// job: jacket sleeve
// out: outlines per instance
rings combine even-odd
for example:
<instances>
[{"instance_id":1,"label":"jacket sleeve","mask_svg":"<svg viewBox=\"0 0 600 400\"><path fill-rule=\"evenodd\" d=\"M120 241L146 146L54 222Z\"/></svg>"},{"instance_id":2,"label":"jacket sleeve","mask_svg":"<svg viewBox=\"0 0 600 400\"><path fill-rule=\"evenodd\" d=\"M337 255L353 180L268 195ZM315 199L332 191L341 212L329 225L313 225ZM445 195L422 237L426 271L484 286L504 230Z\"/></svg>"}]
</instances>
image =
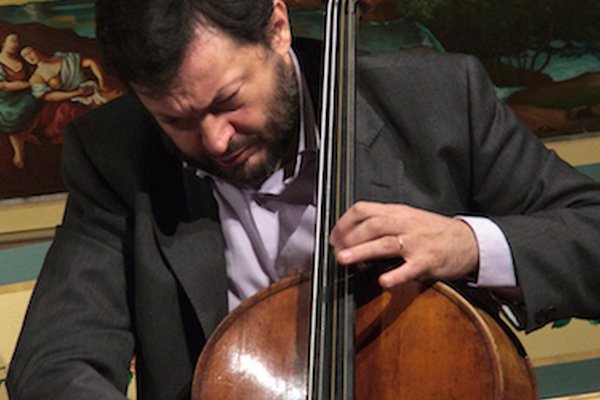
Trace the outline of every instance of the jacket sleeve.
<instances>
[{"instance_id":1,"label":"jacket sleeve","mask_svg":"<svg viewBox=\"0 0 600 400\"><path fill-rule=\"evenodd\" d=\"M522 327L530 331L554 320L571 317L600 318L600 246L596 245L600 233L600 185L579 173L542 144L533 134L529 132L504 103L496 99L493 88L478 62L472 58L467 58L468 102L473 149L472 196L476 207L497 223L507 237L513 257L518 283L524 293L524 302L511 304L521 317Z\"/></svg>"},{"instance_id":2,"label":"jacket sleeve","mask_svg":"<svg viewBox=\"0 0 600 400\"><path fill-rule=\"evenodd\" d=\"M134 350L134 341L130 312L131 296L126 255L128 214L127 209L119 198L105 183L89 160L75 128L70 127L63 146L63 176L70 193L62 226L58 227L54 241L47 255L30 303L17 347L8 372L7 387L12 399L124 399L129 377L129 366Z\"/></svg>"}]
</instances>

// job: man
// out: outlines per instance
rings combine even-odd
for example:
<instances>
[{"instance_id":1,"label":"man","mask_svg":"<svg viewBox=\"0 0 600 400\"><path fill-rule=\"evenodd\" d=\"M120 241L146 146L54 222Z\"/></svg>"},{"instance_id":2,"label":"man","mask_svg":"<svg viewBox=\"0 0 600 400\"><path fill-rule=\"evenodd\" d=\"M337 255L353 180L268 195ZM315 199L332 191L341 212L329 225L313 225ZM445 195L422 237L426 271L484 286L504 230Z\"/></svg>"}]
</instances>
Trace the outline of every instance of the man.
<instances>
[{"instance_id":1,"label":"man","mask_svg":"<svg viewBox=\"0 0 600 400\"><path fill-rule=\"evenodd\" d=\"M70 192L66 212L40 276L9 373L8 385L12 398L123 398L131 357L136 354L139 392L142 399L187 398L197 355L220 320L240 302L267 285L310 264L314 218L314 155L318 142L315 112L319 62L314 49L299 41L293 49L286 7L282 0L238 1L229 0L141 1L98 0L98 35L108 61L122 80L129 83L134 92L75 122L64 144L64 176ZM357 172L357 202L336 224L330 240L342 265L400 256L407 261L380 276L381 286L390 287L412 279L469 281L511 304L525 330L533 330L552 320L569 316L592 317L600 316L600 252L595 239L600 231L600 188L548 152L494 96L492 86L472 58L450 55L401 53L367 57L359 61Z\"/></svg>"}]
</instances>

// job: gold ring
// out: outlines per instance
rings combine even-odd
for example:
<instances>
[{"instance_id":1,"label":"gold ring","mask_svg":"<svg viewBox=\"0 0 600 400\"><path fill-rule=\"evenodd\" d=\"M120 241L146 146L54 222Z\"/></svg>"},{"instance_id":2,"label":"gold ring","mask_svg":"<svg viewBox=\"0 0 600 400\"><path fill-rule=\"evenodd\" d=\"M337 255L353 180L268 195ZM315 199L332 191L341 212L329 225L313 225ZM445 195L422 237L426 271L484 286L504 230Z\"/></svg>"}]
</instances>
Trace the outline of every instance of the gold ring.
<instances>
[{"instance_id":1,"label":"gold ring","mask_svg":"<svg viewBox=\"0 0 600 400\"><path fill-rule=\"evenodd\" d=\"M396 237L399 247L399 253L402 253L404 248L404 242L401 236L399 235L396 236Z\"/></svg>"}]
</instances>

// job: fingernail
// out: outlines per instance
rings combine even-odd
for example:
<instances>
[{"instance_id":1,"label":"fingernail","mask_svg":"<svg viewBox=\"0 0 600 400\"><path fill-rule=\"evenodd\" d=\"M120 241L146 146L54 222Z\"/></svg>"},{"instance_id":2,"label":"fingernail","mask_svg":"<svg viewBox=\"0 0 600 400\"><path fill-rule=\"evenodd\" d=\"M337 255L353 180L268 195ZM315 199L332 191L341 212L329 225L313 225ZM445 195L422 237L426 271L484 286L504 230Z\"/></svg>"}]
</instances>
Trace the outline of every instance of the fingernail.
<instances>
[{"instance_id":1,"label":"fingernail","mask_svg":"<svg viewBox=\"0 0 600 400\"><path fill-rule=\"evenodd\" d=\"M379 279L379 283L380 285L383 289L387 289L391 286L390 285L387 278L386 279L385 275L380 275Z\"/></svg>"},{"instance_id":2,"label":"fingernail","mask_svg":"<svg viewBox=\"0 0 600 400\"><path fill-rule=\"evenodd\" d=\"M352 252L349 250L343 250L338 253L338 260L343 263L347 263L350 262L352 256Z\"/></svg>"}]
</instances>

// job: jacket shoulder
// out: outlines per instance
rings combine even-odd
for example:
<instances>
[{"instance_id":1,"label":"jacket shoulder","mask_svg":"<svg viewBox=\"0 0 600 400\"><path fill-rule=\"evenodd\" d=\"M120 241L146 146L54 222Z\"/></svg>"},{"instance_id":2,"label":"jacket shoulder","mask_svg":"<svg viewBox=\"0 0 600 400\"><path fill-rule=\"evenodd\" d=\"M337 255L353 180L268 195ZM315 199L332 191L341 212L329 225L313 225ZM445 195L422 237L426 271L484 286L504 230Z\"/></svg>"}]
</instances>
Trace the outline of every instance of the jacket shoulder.
<instances>
[{"instance_id":1,"label":"jacket shoulder","mask_svg":"<svg viewBox=\"0 0 600 400\"><path fill-rule=\"evenodd\" d=\"M464 67L471 64L479 66L479 62L475 56L467 54L459 53L442 52L423 50L399 50L401 51L370 53L363 53L358 58L360 68L376 68L397 67L404 66L409 67L432 68Z\"/></svg>"},{"instance_id":2,"label":"jacket shoulder","mask_svg":"<svg viewBox=\"0 0 600 400\"><path fill-rule=\"evenodd\" d=\"M156 129L151 117L136 97L132 94L126 94L94 110L87 113L73 121L72 124L80 133L92 137L97 137L96 133L101 134L103 138L108 138L121 132L125 131L133 133L151 128Z\"/></svg>"},{"instance_id":3,"label":"jacket shoulder","mask_svg":"<svg viewBox=\"0 0 600 400\"><path fill-rule=\"evenodd\" d=\"M167 149L163 135L159 127L134 95L128 94L110 102L103 106L86 114L72 122L67 130L63 147L63 174L68 185L70 178L78 178L83 174L93 174L95 182L102 182L132 209L135 196L141 191L154 192L153 188L156 184L154 179L167 173L174 173L181 168L176 156ZM90 168L82 168L83 164Z\"/></svg>"}]
</instances>

